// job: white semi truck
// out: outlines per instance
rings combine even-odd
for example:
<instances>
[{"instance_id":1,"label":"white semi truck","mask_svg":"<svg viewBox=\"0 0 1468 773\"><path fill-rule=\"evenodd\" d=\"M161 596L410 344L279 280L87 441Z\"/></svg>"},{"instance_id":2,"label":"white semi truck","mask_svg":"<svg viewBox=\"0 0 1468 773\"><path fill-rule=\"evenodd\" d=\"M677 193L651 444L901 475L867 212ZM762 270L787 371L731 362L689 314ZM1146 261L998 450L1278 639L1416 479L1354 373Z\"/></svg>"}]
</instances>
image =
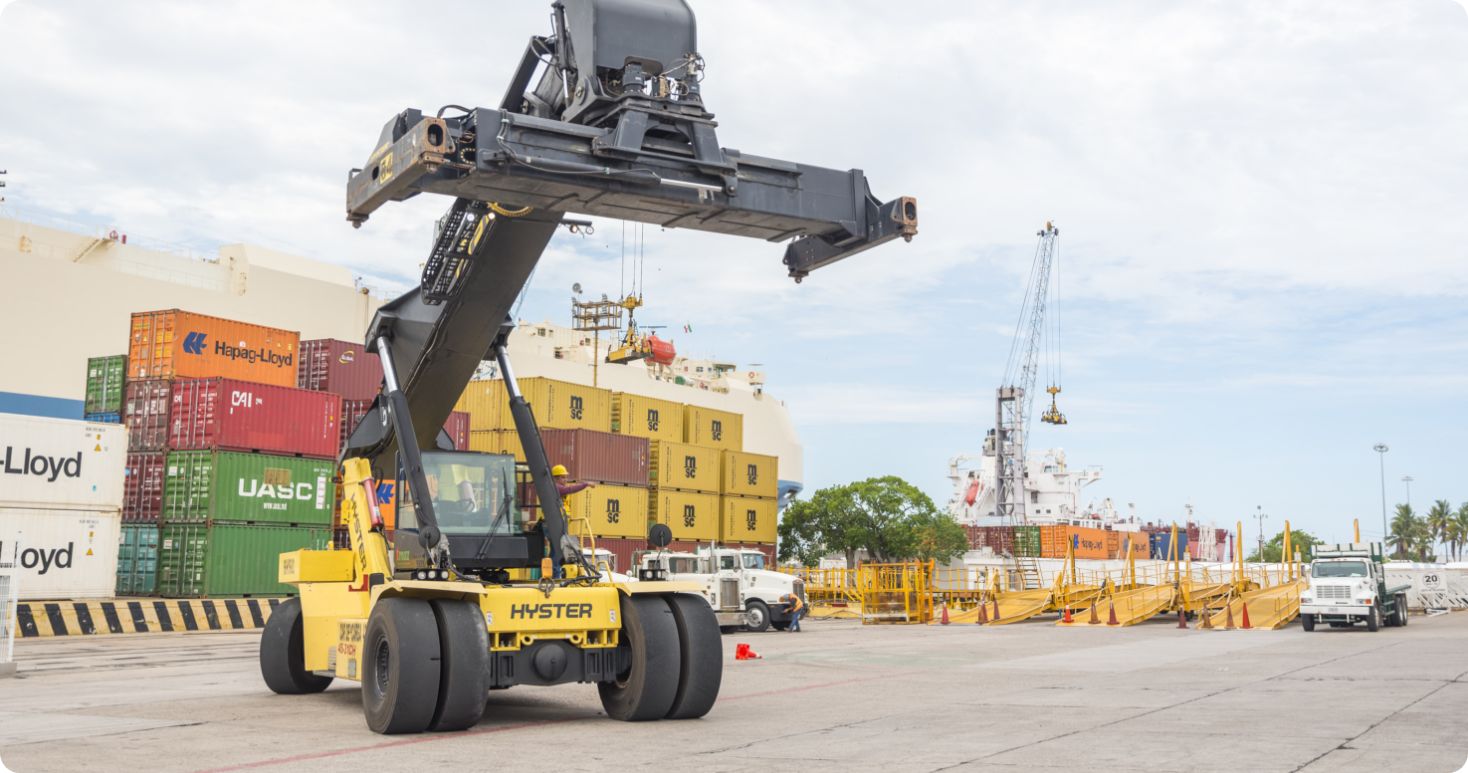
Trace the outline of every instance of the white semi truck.
<instances>
[{"instance_id":1,"label":"white semi truck","mask_svg":"<svg viewBox=\"0 0 1468 773\"><path fill-rule=\"evenodd\" d=\"M701 592L715 611L722 629L726 632L738 629L761 632L773 627L779 630L788 628L791 615L787 599L793 595L805 600L804 581L791 575L765 569L765 556L760 551L712 546L698 548L696 552L646 552L639 555L639 569L666 571L666 579L681 582L698 582L702 588Z\"/></svg>"},{"instance_id":2,"label":"white semi truck","mask_svg":"<svg viewBox=\"0 0 1468 773\"><path fill-rule=\"evenodd\" d=\"M1387 587L1382 543L1344 543L1335 545L1323 545L1318 548L1309 569L1308 586L1301 594L1300 620L1305 631L1313 631L1317 623L1325 623L1332 627L1349 627L1363 620L1369 631L1377 631L1381 625L1404 626L1408 623L1407 595L1410 585Z\"/></svg>"}]
</instances>

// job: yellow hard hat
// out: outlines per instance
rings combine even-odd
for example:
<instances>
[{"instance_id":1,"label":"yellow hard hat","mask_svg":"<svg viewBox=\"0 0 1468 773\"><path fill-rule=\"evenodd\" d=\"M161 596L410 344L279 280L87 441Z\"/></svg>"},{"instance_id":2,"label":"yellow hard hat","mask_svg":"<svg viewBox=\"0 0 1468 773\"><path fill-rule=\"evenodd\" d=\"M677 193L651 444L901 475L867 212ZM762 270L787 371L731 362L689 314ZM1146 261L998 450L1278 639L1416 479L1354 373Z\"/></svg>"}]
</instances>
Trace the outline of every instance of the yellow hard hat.
<instances>
[{"instance_id":1,"label":"yellow hard hat","mask_svg":"<svg viewBox=\"0 0 1468 773\"><path fill-rule=\"evenodd\" d=\"M551 472L552 476L564 476L569 473L564 465L557 464L552 467Z\"/></svg>"}]
</instances>

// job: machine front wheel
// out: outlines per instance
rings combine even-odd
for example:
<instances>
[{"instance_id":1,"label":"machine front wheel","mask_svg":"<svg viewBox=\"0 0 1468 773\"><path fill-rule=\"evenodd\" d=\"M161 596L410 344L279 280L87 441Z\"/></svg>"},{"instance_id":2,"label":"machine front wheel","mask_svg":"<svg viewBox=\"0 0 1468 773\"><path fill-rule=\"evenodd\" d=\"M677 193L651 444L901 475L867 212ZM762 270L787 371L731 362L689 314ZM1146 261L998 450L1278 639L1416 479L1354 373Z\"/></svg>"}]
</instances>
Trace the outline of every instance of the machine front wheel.
<instances>
[{"instance_id":1,"label":"machine front wheel","mask_svg":"<svg viewBox=\"0 0 1468 773\"><path fill-rule=\"evenodd\" d=\"M1315 626L1315 615L1311 614L1301 614L1300 617L1302 627L1305 632L1310 632L1314 630Z\"/></svg>"},{"instance_id":2,"label":"machine front wheel","mask_svg":"<svg viewBox=\"0 0 1468 773\"><path fill-rule=\"evenodd\" d=\"M1380 606L1372 606L1365 618L1368 631L1375 632L1380 628L1381 623Z\"/></svg>"},{"instance_id":3,"label":"machine front wheel","mask_svg":"<svg viewBox=\"0 0 1468 773\"><path fill-rule=\"evenodd\" d=\"M440 645L438 629L433 610L427 601L407 598L380 599L373 608L367 625L362 654L362 701L367 724L374 732L389 734L422 732L434 721L440 683Z\"/></svg>"},{"instance_id":4,"label":"machine front wheel","mask_svg":"<svg viewBox=\"0 0 1468 773\"><path fill-rule=\"evenodd\" d=\"M627 649L628 668L618 675L616 681L599 683L598 688L604 709L609 717L625 721L643 721L663 718L668 715L675 702L680 684L681 650L677 626L668 601L661 596L640 594L622 597L621 606L623 647Z\"/></svg>"},{"instance_id":5,"label":"machine front wheel","mask_svg":"<svg viewBox=\"0 0 1468 773\"><path fill-rule=\"evenodd\" d=\"M488 694L488 658L489 644L486 624L478 605L471 601L435 599L431 603L438 626L438 633L441 650L439 693L433 719L429 726L430 730L445 731L465 730L477 724L483 716Z\"/></svg>"},{"instance_id":6,"label":"machine front wheel","mask_svg":"<svg viewBox=\"0 0 1468 773\"><path fill-rule=\"evenodd\" d=\"M332 677L318 675L304 669L304 625L299 598L289 598L279 604L271 615L262 633L259 655L262 677L272 691L279 694L305 694L321 692L334 681Z\"/></svg>"},{"instance_id":7,"label":"machine front wheel","mask_svg":"<svg viewBox=\"0 0 1468 773\"><path fill-rule=\"evenodd\" d=\"M666 716L670 719L690 719L702 717L713 707L720 689L723 665L722 639L718 627L717 619L707 601L700 597L687 594L673 594L666 597L676 623L680 649L680 675L675 699Z\"/></svg>"}]
</instances>

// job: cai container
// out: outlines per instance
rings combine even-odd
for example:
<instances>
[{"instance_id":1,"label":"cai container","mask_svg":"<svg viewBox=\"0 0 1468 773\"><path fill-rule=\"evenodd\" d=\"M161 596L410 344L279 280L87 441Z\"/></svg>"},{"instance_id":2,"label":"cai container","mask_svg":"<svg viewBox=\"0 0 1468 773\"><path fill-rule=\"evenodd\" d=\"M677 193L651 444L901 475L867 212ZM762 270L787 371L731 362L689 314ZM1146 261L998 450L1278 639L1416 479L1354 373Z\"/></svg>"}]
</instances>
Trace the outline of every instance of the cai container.
<instances>
[{"instance_id":1,"label":"cai container","mask_svg":"<svg viewBox=\"0 0 1468 773\"><path fill-rule=\"evenodd\" d=\"M156 451L165 449L168 443L169 415L172 394L170 381L163 379L129 381L125 388L123 422L128 430L129 451Z\"/></svg>"},{"instance_id":2,"label":"cai container","mask_svg":"<svg viewBox=\"0 0 1468 773\"><path fill-rule=\"evenodd\" d=\"M684 404L625 392L614 392L612 396L611 409L612 432L655 440L678 442L684 441Z\"/></svg>"},{"instance_id":3,"label":"cai container","mask_svg":"<svg viewBox=\"0 0 1468 773\"><path fill-rule=\"evenodd\" d=\"M335 339L310 339L301 341L296 384L298 388L337 393L345 400L370 400L379 392L384 373L378 355L366 352L362 344Z\"/></svg>"},{"instance_id":4,"label":"cai container","mask_svg":"<svg viewBox=\"0 0 1468 773\"><path fill-rule=\"evenodd\" d=\"M646 438L581 429L543 429L540 434L548 461L552 465L564 465L570 478L574 480L646 487L649 479L649 442Z\"/></svg>"},{"instance_id":5,"label":"cai container","mask_svg":"<svg viewBox=\"0 0 1468 773\"><path fill-rule=\"evenodd\" d=\"M0 507L18 506L63 510L100 510L119 514L123 501L123 481L127 450L127 434L123 425L0 413Z\"/></svg>"},{"instance_id":6,"label":"cai container","mask_svg":"<svg viewBox=\"0 0 1468 773\"><path fill-rule=\"evenodd\" d=\"M279 555L283 553L303 549L326 549L333 541L330 527L303 527L225 524L186 524L160 527L158 593L166 597L295 595L296 588L278 582Z\"/></svg>"},{"instance_id":7,"label":"cai container","mask_svg":"<svg viewBox=\"0 0 1468 773\"><path fill-rule=\"evenodd\" d=\"M727 450L743 451L743 416L736 413L687 404L685 408L684 431L684 442Z\"/></svg>"},{"instance_id":8,"label":"cai container","mask_svg":"<svg viewBox=\"0 0 1468 773\"><path fill-rule=\"evenodd\" d=\"M294 332L173 309L132 314L127 378L131 380L160 379L231 378L263 384L292 387L296 385L300 335Z\"/></svg>"},{"instance_id":9,"label":"cai container","mask_svg":"<svg viewBox=\"0 0 1468 773\"><path fill-rule=\"evenodd\" d=\"M109 597L114 593L118 560L120 513L115 507L104 510L62 510L0 506L0 564L14 564L20 600L64 600Z\"/></svg>"},{"instance_id":10,"label":"cai container","mask_svg":"<svg viewBox=\"0 0 1468 773\"><path fill-rule=\"evenodd\" d=\"M720 492L722 453L719 448L683 443L657 441L651 443L649 455L650 462L649 477L650 485L662 488L711 493L716 495Z\"/></svg>"},{"instance_id":11,"label":"cai container","mask_svg":"<svg viewBox=\"0 0 1468 773\"><path fill-rule=\"evenodd\" d=\"M669 526L674 540L701 542L715 541L719 538L720 524L720 497L715 493L697 492L660 489L653 491L650 512L653 521Z\"/></svg>"},{"instance_id":12,"label":"cai container","mask_svg":"<svg viewBox=\"0 0 1468 773\"><path fill-rule=\"evenodd\" d=\"M177 380L172 387L168 445L171 450L230 450L285 454L334 459L339 451L341 398L335 394L226 379Z\"/></svg>"},{"instance_id":13,"label":"cai container","mask_svg":"<svg viewBox=\"0 0 1468 773\"><path fill-rule=\"evenodd\" d=\"M156 594L158 562L159 527L155 524L125 523L121 525L115 590L117 596L146 596Z\"/></svg>"},{"instance_id":14,"label":"cai container","mask_svg":"<svg viewBox=\"0 0 1468 773\"><path fill-rule=\"evenodd\" d=\"M84 412L89 414L110 413L116 414L122 412L124 380L127 368L127 355L118 355L89 358L87 362L87 374L85 384Z\"/></svg>"},{"instance_id":15,"label":"cai container","mask_svg":"<svg viewBox=\"0 0 1468 773\"><path fill-rule=\"evenodd\" d=\"M314 526L331 526L333 517L335 494L333 461L301 457L205 450L201 451L173 451L168 454L161 522L165 525L227 522Z\"/></svg>"},{"instance_id":16,"label":"cai container","mask_svg":"<svg viewBox=\"0 0 1468 773\"><path fill-rule=\"evenodd\" d=\"M721 463L722 475L721 494L750 497L774 498L778 496L778 457L739 451L723 451Z\"/></svg>"},{"instance_id":17,"label":"cai container","mask_svg":"<svg viewBox=\"0 0 1468 773\"><path fill-rule=\"evenodd\" d=\"M167 451L145 451L127 453L123 489L122 519L124 523L157 524L162 509L164 488L164 476Z\"/></svg>"},{"instance_id":18,"label":"cai container","mask_svg":"<svg viewBox=\"0 0 1468 773\"><path fill-rule=\"evenodd\" d=\"M719 540L724 543L750 543L773 544L776 540L778 521L778 506L776 498L767 497L722 496L721 501L721 511Z\"/></svg>"}]
</instances>

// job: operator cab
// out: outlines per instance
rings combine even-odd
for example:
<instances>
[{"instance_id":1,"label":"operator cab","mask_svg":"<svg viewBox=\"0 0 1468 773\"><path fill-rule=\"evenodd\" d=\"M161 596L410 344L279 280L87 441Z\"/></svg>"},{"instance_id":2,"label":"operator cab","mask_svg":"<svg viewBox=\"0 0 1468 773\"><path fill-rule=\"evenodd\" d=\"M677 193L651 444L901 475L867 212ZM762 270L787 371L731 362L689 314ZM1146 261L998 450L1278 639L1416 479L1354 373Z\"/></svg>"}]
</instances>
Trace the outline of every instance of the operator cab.
<instances>
[{"instance_id":1,"label":"operator cab","mask_svg":"<svg viewBox=\"0 0 1468 773\"><path fill-rule=\"evenodd\" d=\"M439 528L448 540L453 565L461 572L479 574L498 569L538 567L544 552L544 538L539 532L527 532L522 529L515 494L515 460L513 456L452 451L427 451L422 453L423 467ZM405 472L400 470L397 489L397 523L393 541L397 570L401 572L428 567L426 551L419 542L420 525Z\"/></svg>"}]
</instances>

